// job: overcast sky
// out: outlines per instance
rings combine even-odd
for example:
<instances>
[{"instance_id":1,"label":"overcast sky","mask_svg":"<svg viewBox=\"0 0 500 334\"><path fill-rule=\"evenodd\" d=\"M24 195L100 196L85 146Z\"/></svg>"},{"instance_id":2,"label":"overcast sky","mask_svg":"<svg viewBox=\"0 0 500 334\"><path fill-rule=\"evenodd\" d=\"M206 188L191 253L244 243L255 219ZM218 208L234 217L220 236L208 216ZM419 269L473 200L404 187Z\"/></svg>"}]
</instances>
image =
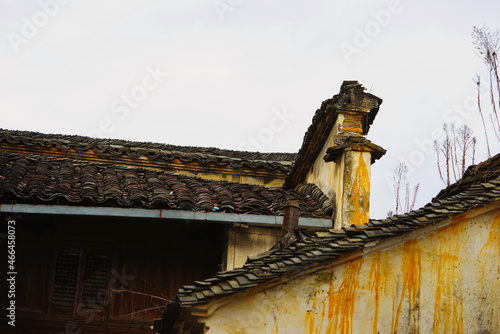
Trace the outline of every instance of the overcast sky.
<instances>
[{"instance_id":1,"label":"overcast sky","mask_svg":"<svg viewBox=\"0 0 500 334\"><path fill-rule=\"evenodd\" d=\"M467 123L473 127L479 143L478 160L486 160L485 139L476 106L474 76L479 73L487 84L487 71L474 51L471 40L471 27L487 25L493 30L500 29L500 1L467 1L391 0L387 1L195 0L143 1L0 0L0 127L13 130L28 130L46 133L73 134L194 146L207 146L268 152L298 152L304 134L321 102L337 93L343 80L357 80L384 101L368 136L371 141L385 148L389 152L372 167L371 216L378 219L394 208L393 189L387 177L401 160L409 164L411 184L421 183L417 207L430 201L444 185L438 177L435 154L429 145L444 122ZM500 149L499 142L490 134L491 148L496 154ZM490 113L485 94L484 109Z\"/></svg>"}]
</instances>

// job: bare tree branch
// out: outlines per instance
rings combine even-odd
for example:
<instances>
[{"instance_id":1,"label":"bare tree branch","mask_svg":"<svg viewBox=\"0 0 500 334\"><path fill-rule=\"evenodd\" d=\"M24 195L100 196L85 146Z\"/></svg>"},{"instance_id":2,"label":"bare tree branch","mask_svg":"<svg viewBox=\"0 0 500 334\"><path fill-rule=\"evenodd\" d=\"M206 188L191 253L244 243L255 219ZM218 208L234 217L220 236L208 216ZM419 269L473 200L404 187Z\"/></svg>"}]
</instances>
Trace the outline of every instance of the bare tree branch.
<instances>
[{"instance_id":1,"label":"bare tree branch","mask_svg":"<svg viewBox=\"0 0 500 334\"><path fill-rule=\"evenodd\" d=\"M163 309L165 307L163 306L155 306L150 308L144 309L130 313L124 315L124 317L126 317L131 316L135 314L147 312L153 310L159 309Z\"/></svg>"},{"instance_id":2,"label":"bare tree branch","mask_svg":"<svg viewBox=\"0 0 500 334\"><path fill-rule=\"evenodd\" d=\"M473 148L473 130L467 125L465 124L459 127L457 131L456 144L458 147L459 158L458 165L458 169L457 171L460 178L463 177L467 166L466 163L467 152ZM472 154L475 154L474 149Z\"/></svg>"},{"instance_id":3,"label":"bare tree branch","mask_svg":"<svg viewBox=\"0 0 500 334\"><path fill-rule=\"evenodd\" d=\"M486 143L488 154L488 159L491 158L491 154L490 149L489 142L486 125L484 119L484 118L481 107L480 90L480 85L481 87L480 80L480 76L478 75L476 75L476 80L475 80L477 87L477 94L478 108L481 118L483 124L484 134L485 132Z\"/></svg>"},{"instance_id":4,"label":"bare tree branch","mask_svg":"<svg viewBox=\"0 0 500 334\"><path fill-rule=\"evenodd\" d=\"M413 198L410 195L410 183L406 181L409 170L405 163L399 163L394 170L393 178L394 182L393 186L396 200L395 207L395 211L390 211L387 213L388 217L408 212L412 210L415 204L418 191L418 184L414 191ZM404 199L402 194L403 190L405 192Z\"/></svg>"},{"instance_id":5,"label":"bare tree branch","mask_svg":"<svg viewBox=\"0 0 500 334\"><path fill-rule=\"evenodd\" d=\"M500 121L498 115L495 101L494 86L494 81L496 84L498 105L500 109L500 80L498 72L498 55L500 48L500 33L497 29L494 33L489 31L488 27L484 26L481 28L473 27L472 36L474 46L478 55L485 63L489 72L490 90L490 100L494 113L496 119L497 129L495 132L500 132Z\"/></svg>"},{"instance_id":6,"label":"bare tree branch","mask_svg":"<svg viewBox=\"0 0 500 334\"><path fill-rule=\"evenodd\" d=\"M467 168L470 164L470 161L474 162L476 145L477 143L476 139L473 135L473 131L468 125L464 124L457 128L453 125L444 124L443 128L445 135L442 142L435 140L434 143L434 148L437 154L437 164L439 175L442 181L448 186L453 182L455 182L462 178ZM441 155L444 160L445 170L446 175L445 177L441 167Z\"/></svg>"},{"instance_id":7,"label":"bare tree branch","mask_svg":"<svg viewBox=\"0 0 500 334\"><path fill-rule=\"evenodd\" d=\"M111 291L115 291L120 293L123 292L127 292L132 294L141 295L153 298L158 299L165 301L171 301L170 299L158 296L145 293L141 292L134 291L125 289L114 289Z\"/></svg>"},{"instance_id":8,"label":"bare tree branch","mask_svg":"<svg viewBox=\"0 0 500 334\"><path fill-rule=\"evenodd\" d=\"M441 169L440 162L440 145L438 141L436 140L434 140L433 145L435 150L437 154L437 164L439 175L442 181L445 182Z\"/></svg>"},{"instance_id":9,"label":"bare tree branch","mask_svg":"<svg viewBox=\"0 0 500 334\"><path fill-rule=\"evenodd\" d=\"M473 137L472 140L472 165L476 164L475 163L475 153L477 141L476 137Z\"/></svg>"},{"instance_id":10,"label":"bare tree branch","mask_svg":"<svg viewBox=\"0 0 500 334\"><path fill-rule=\"evenodd\" d=\"M411 203L411 207L410 205L409 211L413 210L414 209L417 197L420 184L419 182L415 187L414 189L412 202Z\"/></svg>"},{"instance_id":11,"label":"bare tree branch","mask_svg":"<svg viewBox=\"0 0 500 334\"><path fill-rule=\"evenodd\" d=\"M406 165L407 164L401 163L394 169L394 176L393 174L394 184L394 189L396 200L395 212L393 212L397 215L403 211L401 207L402 206L401 195L401 191L404 186L406 182L406 174L408 173L408 169Z\"/></svg>"}]
</instances>

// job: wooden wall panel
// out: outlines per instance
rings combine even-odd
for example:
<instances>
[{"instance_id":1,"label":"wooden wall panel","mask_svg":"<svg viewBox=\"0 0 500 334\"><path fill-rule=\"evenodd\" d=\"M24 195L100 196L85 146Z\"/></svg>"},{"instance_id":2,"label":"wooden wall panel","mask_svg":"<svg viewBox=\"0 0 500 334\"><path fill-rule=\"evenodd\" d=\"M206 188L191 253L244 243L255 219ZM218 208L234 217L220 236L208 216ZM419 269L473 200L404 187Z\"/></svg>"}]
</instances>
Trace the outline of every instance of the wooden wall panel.
<instances>
[{"instance_id":1,"label":"wooden wall panel","mask_svg":"<svg viewBox=\"0 0 500 334\"><path fill-rule=\"evenodd\" d=\"M27 333L36 325L35 331L59 333L65 331L64 326L70 321L76 321L79 329L92 328L92 333L99 333L95 328L102 328L104 332L122 333L127 331L140 333L152 324L152 320L160 317L167 299L174 297L181 285L190 284L195 280L213 275L220 269L224 239L222 225L180 221L124 219L101 219L97 218L23 215L16 219L17 226L16 261L18 267L16 303L19 314L17 330ZM70 242L86 248L110 257L108 284L105 292L104 313L87 311L77 314L76 305L73 314L58 315L55 308L51 308L50 302L53 283L56 253L58 246ZM122 273L135 278L126 281L126 287L120 282ZM0 275L1 280L5 280L5 270ZM5 307L5 297L1 301ZM2 221L7 217L3 214Z\"/></svg>"}]
</instances>

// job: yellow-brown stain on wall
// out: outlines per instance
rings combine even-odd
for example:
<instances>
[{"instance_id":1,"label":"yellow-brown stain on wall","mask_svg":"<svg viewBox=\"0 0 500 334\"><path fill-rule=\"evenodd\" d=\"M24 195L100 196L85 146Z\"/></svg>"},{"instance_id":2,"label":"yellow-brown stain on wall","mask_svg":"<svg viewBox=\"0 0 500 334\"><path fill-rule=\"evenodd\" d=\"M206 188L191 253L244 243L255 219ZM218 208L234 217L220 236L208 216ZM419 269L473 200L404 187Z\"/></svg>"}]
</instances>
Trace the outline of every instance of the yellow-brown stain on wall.
<instances>
[{"instance_id":1,"label":"yellow-brown stain on wall","mask_svg":"<svg viewBox=\"0 0 500 334\"><path fill-rule=\"evenodd\" d=\"M330 325L332 317L333 317L334 309L331 299L331 298L334 294L334 277L333 273L330 277L329 288L328 295L323 299L322 304L322 316L320 326L316 331L317 334L322 332L325 317L326 303L328 300L328 316L327 314L328 323L327 327L331 329L331 325Z\"/></svg>"},{"instance_id":2,"label":"yellow-brown stain on wall","mask_svg":"<svg viewBox=\"0 0 500 334\"><path fill-rule=\"evenodd\" d=\"M493 294L498 294L499 291L497 287L500 285L500 213L494 216L488 237L479 254L478 262L482 264L481 267L481 310L488 312L492 312L491 308L487 305ZM498 273L496 284L492 281L486 281L485 271L496 265L498 266ZM496 317L486 313L482 316L490 317L493 322L492 326L496 328L500 328L500 317ZM496 259L499 263L494 264L486 259Z\"/></svg>"},{"instance_id":3,"label":"yellow-brown stain on wall","mask_svg":"<svg viewBox=\"0 0 500 334\"><path fill-rule=\"evenodd\" d=\"M314 333L315 319L315 315L317 303L317 296L315 296L313 301L312 308L311 310L307 310L306 312L305 321L305 325L303 331L303 333L307 333L312 334Z\"/></svg>"},{"instance_id":4,"label":"yellow-brown stain on wall","mask_svg":"<svg viewBox=\"0 0 500 334\"><path fill-rule=\"evenodd\" d=\"M369 288L374 295L375 301L374 308L373 329L373 333L378 333L377 327L379 310L379 306L380 294L386 294L389 263L388 260L388 252L386 251L384 252L379 252L375 254L372 260L369 279Z\"/></svg>"},{"instance_id":5,"label":"yellow-brown stain on wall","mask_svg":"<svg viewBox=\"0 0 500 334\"><path fill-rule=\"evenodd\" d=\"M437 243L438 247L435 251L437 258L431 265L437 272L434 312L433 333L463 333L463 311L462 288L462 280L460 255L462 251L461 247L462 243L460 236L466 234L464 224L455 223L442 229L437 236Z\"/></svg>"},{"instance_id":6,"label":"yellow-brown stain on wall","mask_svg":"<svg viewBox=\"0 0 500 334\"><path fill-rule=\"evenodd\" d=\"M329 292L327 296L328 304L328 324L325 333L332 333L349 334L353 333L353 319L356 297L356 291L359 286L359 273L364 262L364 258L359 258L346 264L342 276L342 282L338 290L334 292L333 281L330 284Z\"/></svg>"},{"instance_id":7,"label":"yellow-brown stain on wall","mask_svg":"<svg viewBox=\"0 0 500 334\"><path fill-rule=\"evenodd\" d=\"M499 262L498 273L500 277L500 214L497 214L494 218L488 238L485 244L482 248L480 254L481 256L485 249L490 248L494 251L495 247L497 249L498 255L497 260L498 258Z\"/></svg>"},{"instance_id":8,"label":"yellow-brown stain on wall","mask_svg":"<svg viewBox=\"0 0 500 334\"><path fill-rule=\"evenodd\" d=\"M274 320L272 331L272 334L279 334L279 328L276 316L275 315Z\"/></svg>"},{"instance_id":9,"label":"yellow-brown stain on wall","mask_svg":"<svg viewBox=\"0 0 500 334\"><path fill-rule=\"evenodd\" d=\"M358 166L356 167L355 176L354 180L353 185L350 191L354 198L353 204L352 224L363 224L368 223L369 219L368 215L369 209L369 197L370 181L367 166L364 160L362 153L359 153Z\"/></svg>"},{"instance_id":10,"label":"yellow-brown stain on wall","mask_svg":"<svg viewBox=\"0 0 500 334\"><path fill-rule=\"evenodd\" d=\"M421 251L418 244L418 240L412 240L404 243L402 261L403 287L402 285L401 297L395 315L393 315L392 333L397 333L398 326L400 317L404 307L405 298L407 295L408 301L408 331L412 333L419 333L420 298L421 264Z\"/></svg>"},{"instance_id":11,"label":"yellow-brown stain on wall","mask_svg":"<svg viewBox=\"0 0 500 334\"><path fill-rule=\"evenodd\" d=\"M353 133L361 135L363 134L362 123L362 115L358 115L350 113L346 113L344 116L344 120L342 123L342 127L341 131L344 132Z\"/></svg>"}]
</instances>

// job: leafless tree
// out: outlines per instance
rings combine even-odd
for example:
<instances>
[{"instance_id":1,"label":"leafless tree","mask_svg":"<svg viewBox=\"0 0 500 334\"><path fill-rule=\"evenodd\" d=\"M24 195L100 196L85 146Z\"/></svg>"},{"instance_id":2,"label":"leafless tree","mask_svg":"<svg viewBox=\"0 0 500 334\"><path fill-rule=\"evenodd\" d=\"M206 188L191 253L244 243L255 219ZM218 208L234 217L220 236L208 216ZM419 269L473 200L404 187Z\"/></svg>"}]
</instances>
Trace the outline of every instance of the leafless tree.
<instances>
[{"instance_id":1,"label":"leafless tree","mask_svg":"<svg viewBox=\"0 0 500 334\"><path fill-rule=\"evenodd\" d=\"M450 137L449 128L447 124L443 124L443 129L445 133L445 139L441 142L434 140L434 148L437 154L437 162L440 178L444 181L447 186L451 184L451 177L450 173L451 169L452 153L452 142ZM443 176L440 160L442 154L445 164L444 168L445 176Z\"/></svg>"},{"instance_id":2,"label":"leafless tree","mask_svg":"<svg viewBox=\"0 0 500 334\"><path fill-rule=\"evenodd\" d=\"M419 188L419 183L414 187L413 192L413 196L410 195L410 182L406 183L405 200L405 205L404 210L402 213L410 212L414 208Z\"/></svg>"},{"instance_id":3,"label":"leafless tree","mask_svg":"<svg viewBox=\"0 0 500 334\"><path fill-rule=\"evenodd\" d=\"M490 94L490 100L492 107L494 116L497 125L495 131L496 134L500 133L500 121L498 116L496 102L498 104L498 108L500 108L500 79L498 71L498 55L500 48L500 31L497 30L492 33L485 25L481 28L473 27L472 37L474 46L478 55L485 63L489 72ZM494 86L496 86L497 97L496 98L497 102L495 100Z\"/></svg>"},{"instance_id":4,"label":"leafless tree","mask_svg":"<svg viewBox=\"0 0 500 334\"><path fill-rule=\"evenodd\" d=\"M477 141L476 137L473 137L472 140L472 161L471 165L475 165L475 156Z\"/></svg>"},{"instance_id":5,"label":"leafless tree","mask_svg":"<svg viewBox=\"0 0 500 334\"><path fill-rule=\"evenodd\" d=\"M459 176L463 177L467 167L468 167L466 163L467 153L472 149L472 155L471 160L473 161L474 159L476 140L473 135L473 131L468 125L463 125L457 129L455 140L456 146L455 155L457 171Z\"/></svg>"},{"instance_id":6,"label":"leafless tree","mask_svg":"<svg viewBox=\"0 0 500 334\"><path fill-rule=\"evenodd\" d=\"M400 197L401 189L402 185L406 182L406 174L408 173L408 169L406 165L407 164L401 163L394 169L393 180L394 178L394 191L396 199L395 210L395 214L399 214L401 204L399 203L401 202Z\"/></svg>"},{"instance_id":7,"label":"leafless tree","mask_svg":"<svg viewBox=\"0 0 500 334\"><path fill-rule=\"evenodd\" d=\"M480 91L481 85L480 76L476 74L476 78L475 82L477 86L477 96L478 108L481 118L483 124L484 134L485 132L486 143L488 154L488 159L491 158L491 155L487 130L482 111L481 104Z\"/></svg>"},{"instance_id":8,"label":"leafless tree","mask_svg":"<svg viewBox=\"0 0 500 334\"><path fill-rule=\"evenodd\" d=\"M473 131L469 126L465 124L457 128L453 125L444 124L443 128L445 135L444 139L440 142L436 140L434 142L434 146L437 156L437 163L439 175L442 181L448 186L452 183L463 177L466 170L470 163L474 164L475 158L475 152L477 143L477 139L473 135ZM442 169L441 159L444 159L444 172Z\"/></svg>"},{"instance_id":9,"label":"leafless tree","mask_svg":"<svg viewBox=\"0 0 500 334\"><path fill-rule=\"evenodd\" d=\"M413 192L413 196L410 195L410 184L407 180L407 175L409 171L407 165L404 163L400 163L394 170L393 178L394 182L394 192L396 200L395 207L395 211L389 211L387 216L391 216L394 214L400 214L405 213L410 211L414 208L419 188L419 184L414 188ZM403 199L403 189L405 193Z\"/></svg>"}]
</instances>

